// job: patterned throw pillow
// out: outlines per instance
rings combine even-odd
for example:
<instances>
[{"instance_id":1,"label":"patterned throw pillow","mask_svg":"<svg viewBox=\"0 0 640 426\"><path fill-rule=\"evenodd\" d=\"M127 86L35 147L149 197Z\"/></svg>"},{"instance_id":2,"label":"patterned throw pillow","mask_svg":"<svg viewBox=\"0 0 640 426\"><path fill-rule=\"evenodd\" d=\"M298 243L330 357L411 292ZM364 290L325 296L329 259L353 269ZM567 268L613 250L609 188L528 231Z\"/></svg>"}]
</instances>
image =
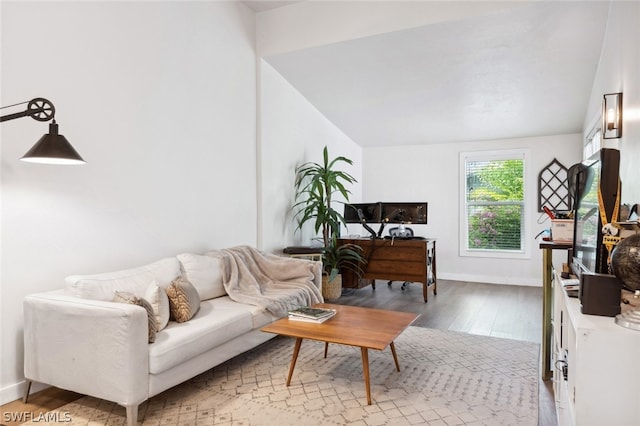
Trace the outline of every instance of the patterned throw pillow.
<instances>
[{"instance_id":1,"label":"patterned throw pillow","mask_svg":"<svg viewBox=\"0 0 640 426\"><path fill-rule=\"evenodd\" d=\"M169 300L171 316L171 319L179 323L185 322L191 319L197 312L200 306L200 297L195 287L187 280L183 276L179 276L168 286L166 290Z\"/></svg>"},{"instance_id":2,"label":"patterned throw pillow","mask_svg":"<svg viewBox=\"0 0 640 426\"><path fill-rule=\"evenodd\" d=\"M158 326L155 314L153 308L149 302L143 298L138 297L131 293L127 292L115 291L113 302L124 303L141 306L147 311L148 321L148 342L151 343L155 342L156 334L158 330Z\"/></svg>"}]
</instances>

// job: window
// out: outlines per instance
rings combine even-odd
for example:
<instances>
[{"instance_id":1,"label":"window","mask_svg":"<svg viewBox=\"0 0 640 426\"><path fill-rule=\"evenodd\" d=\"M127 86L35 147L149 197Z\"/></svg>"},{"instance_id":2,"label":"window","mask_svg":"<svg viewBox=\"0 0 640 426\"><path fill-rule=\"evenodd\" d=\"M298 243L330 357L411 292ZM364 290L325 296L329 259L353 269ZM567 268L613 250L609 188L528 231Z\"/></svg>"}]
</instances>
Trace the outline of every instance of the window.
<instances>
[{"instance_id":1,"label":"window","mask_svg":"<svg viewBox=\"0 0 640 426\"><path fill-rule=\"evenodd\" d=\"M526 151L521 150L462 153L460 159L461 178L460 185L461 203L460 220L461 228L460 255L465 256L522 257L527 256L525 232L525 161Z\"/></svg>"},{"instance_id":2,"label":"window","mask_svg":"<svg viewBox=\"0 0 640 426\"><path fill-rule=\"evenodd\" d=\"M601 139L602 135L601 127L594 127L587 136L583 149L583 160L589 159L593 155L601 149L602 145Z\"/></svg>"}]
</instances>

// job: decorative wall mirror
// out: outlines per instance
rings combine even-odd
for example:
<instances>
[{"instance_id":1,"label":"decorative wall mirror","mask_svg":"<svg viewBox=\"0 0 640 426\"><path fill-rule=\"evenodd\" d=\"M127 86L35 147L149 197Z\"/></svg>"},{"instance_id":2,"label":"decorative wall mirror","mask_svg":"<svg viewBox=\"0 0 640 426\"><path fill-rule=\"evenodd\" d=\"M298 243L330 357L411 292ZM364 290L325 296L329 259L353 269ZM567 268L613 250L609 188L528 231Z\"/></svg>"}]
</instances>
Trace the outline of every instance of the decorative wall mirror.
<instances>
[{"instance_id":1,"label":"decorative wall mirror","mask_svg":"<svg viewBox=\"0 0 640 426\"><path fill-rule=\"evenodd\" d=\"M553 211L570 211L572 208L572 200L569 192L568 173L568 169L556 159L555 159L539 172L538 181L538 211L543 212L544 205Z\"/></svg>"}]
</instances>

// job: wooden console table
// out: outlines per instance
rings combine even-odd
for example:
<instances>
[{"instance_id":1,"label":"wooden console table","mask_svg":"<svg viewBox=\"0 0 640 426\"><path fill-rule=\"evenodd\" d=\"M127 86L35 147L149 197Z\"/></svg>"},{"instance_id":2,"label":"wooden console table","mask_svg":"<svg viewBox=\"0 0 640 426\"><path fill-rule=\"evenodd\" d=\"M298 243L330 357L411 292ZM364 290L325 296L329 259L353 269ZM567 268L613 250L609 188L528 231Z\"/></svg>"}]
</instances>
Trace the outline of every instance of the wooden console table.
<instances>
[{"instance_id":1,"label":"wooden console table","mask_svg":"<svg viewBox=\"0 0 640 426\"><path fill-rule=\"evenodd\" d=\"M423 284L423 297L426 304L428 300L428 289L432 287L435 296L437 292L436 267L436 241L432 239L368 239L339 239L339 244L354 244L362 247L364 256L367 260L367 264L363 268L365 274L360 278L352 271L345 269L341 271L343 288L361 288L371 284L375 291L375 279L394 281L419 282Z\"/></svg>"}]
</instances>

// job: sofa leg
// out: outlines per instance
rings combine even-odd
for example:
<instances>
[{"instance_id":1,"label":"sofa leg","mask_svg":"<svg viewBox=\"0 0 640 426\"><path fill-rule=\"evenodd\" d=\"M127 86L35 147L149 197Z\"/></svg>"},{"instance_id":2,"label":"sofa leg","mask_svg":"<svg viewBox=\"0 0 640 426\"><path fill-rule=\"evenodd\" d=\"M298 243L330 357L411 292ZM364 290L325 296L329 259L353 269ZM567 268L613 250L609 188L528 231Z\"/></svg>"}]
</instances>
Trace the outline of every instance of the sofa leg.
<instances>
[{"instance_id":1,"label":"sofa leg","mask_svg":"<svg viewBox=\"0 0 640 426\"><path fill-rule=\"evenodd\" d=\"M126 410L126 422L127 426L136 426L137 424L138 410L138 406L137 404L135 405L129 405L125 406Z\"/></svg>"},{"instance_id":2,"label":"sofa leg","mask_svg":"<svg viewBox=\"0 0 640 426\"><path fill-rule=\"evenodd\" d=\"M23 397L23 402L25 405L28 401L28 399L32 383L32 381L28 379L26 379L26 386L25 391Z\"/></svg>"}]
</instances>

